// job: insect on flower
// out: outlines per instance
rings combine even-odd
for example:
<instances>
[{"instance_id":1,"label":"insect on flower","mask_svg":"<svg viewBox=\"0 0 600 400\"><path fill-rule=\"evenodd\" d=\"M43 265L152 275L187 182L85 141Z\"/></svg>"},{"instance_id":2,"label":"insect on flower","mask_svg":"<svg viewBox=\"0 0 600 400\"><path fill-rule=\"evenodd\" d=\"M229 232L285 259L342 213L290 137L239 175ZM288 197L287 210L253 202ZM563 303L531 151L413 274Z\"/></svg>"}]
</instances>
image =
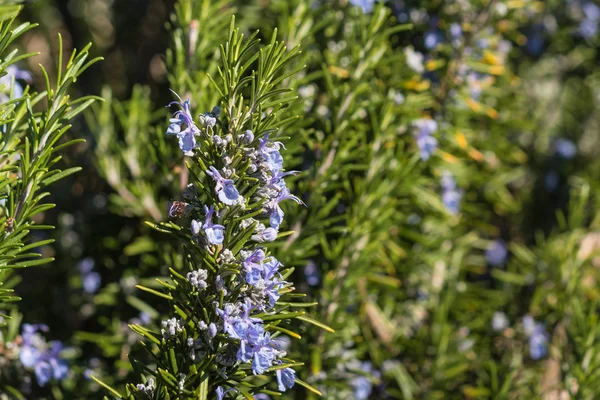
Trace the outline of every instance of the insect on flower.
<instances>
[{"instance_id":1,"label":"insect on flower","mask_svg":"<svg viewBox=\"0 0 600 400\"><path fill-rule=\"evenodd\" d=\"M180 218L184 216L188 213L193 209L192 205L188 203L179 201L173 201L169 209L168 213L169 217Z\"/></svg>"}]
</instances>

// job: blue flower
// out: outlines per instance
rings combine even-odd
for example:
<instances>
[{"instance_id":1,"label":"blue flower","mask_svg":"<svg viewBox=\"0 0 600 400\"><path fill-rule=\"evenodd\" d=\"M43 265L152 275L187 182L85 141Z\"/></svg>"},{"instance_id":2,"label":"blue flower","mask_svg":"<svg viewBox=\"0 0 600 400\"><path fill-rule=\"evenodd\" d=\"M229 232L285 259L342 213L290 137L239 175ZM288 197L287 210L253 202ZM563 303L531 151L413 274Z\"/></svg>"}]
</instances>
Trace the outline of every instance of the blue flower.
<instances>
[{"instance_id":1,"label":"blue flower","mask_svg":"<svg viewBox=\"0 0 600 400\"><path fill-rule=\"evenodd\" d=\"M460 24L456 23L452 23L449 30L452 43L454 47L458 47L460 44L462 38L462 34L463 32Z\"/></svg>"},{"instance_id":2,"label":"blue flower","mask_svg":"<svg viewBox=\"0 0 600 400\"><path fill-rule=\"evenodd\" d=\"M554 143L554 149L557 155L562 158L567 159L572 159L577 153L577 148L575 144L571 141L563 138L558 138Z\"/></svg>"},{"instance_id":3,"label":"blue flower","mask_svg":"<svg viewBox=\"0 0 600 400\"><path fill-rule=\"evenodd\" d=\"M462 191L457 188L456 182L451 174L445 172L442 177L441 181L442 191L442 201L446 208L452 214L457 214L460 210L460 205L462 197Z\"/></svg>"},{"instance_id":4,"label":"blue flower","mask_svg":"<svg viewBox=\"0 0 600 400\"><path fill-rule=\"evenodd\" d=\"M548 335L545 331L545 326L541 323L537 323L530 315L526 315L522 320L523 328L525 335L528 336L529 340L530 357L534 360L538 360L546 356L548 351L547 346L549 339Z\"/></svg>"},{"instance_id":5,"label":"blue flower","mask_svg":"<svg viewBox=\"0 0 600 400\"><path fill-rule=\"evenodd\" d=\"M278 281L279 280L274 280L273 282L269 283L265 289L265 294L269 301L269 304L272 309L275 305L276 301L278 301L281 296L279 293L279 289L282 287L283 283Z\"/></svg>"},{"instance_id":6,"label":"blue flower","mask_svg":"<svg viewBox=\"0 0 600 400\"><path fill-rule=\"evenodd\" d=\"M444 204L448 211L452 214L458 214L460 210L460 204L462 196L462 193L458 191L447 191L442 194L442 200Z\"/></svg>"},{"instance_id":7,"label":"blue flower","mask_svg":"<svg viewBox=\"0 0 600 400\"><path fill-rule=\"evenodd\" d=\"M583 5L582 9L586 19L588 19L594 21L600 21L600 7L592 2L588 1Z\"/></svg>"},{"instance_id":8,"label":"blue flower","mask_svg":"<svg viewBox=\"0 0 600 400\"><path fill-rule=\"evenodd\" d=\"M204 209L206 214L206 218L205 222L202 227L207 237L209 242L214 245L218 245L222 243L224 239L224 233L225 227L221 225L212 223L212 217L215 212L213 205L209 209L205 204Z\"/></svg>"},{"instance_id":9,"label":"blue flower","mask_svg":"<svg viewBox=\"0 0 600 400\"><path fill-rule=\"evenodd\" d=\"M252 370L255 375L264 373L266 369L271 367L277 356L276 349L278 344L270 339L270 333L266 332L253 344L252 352L253 350L252 366Z\"/></svg>"},{"instance_id":10,"label":"blue flower","mask_svg":"<svg viewBox=\"0 0 600 400\"><path fill-rule=\"evenodd\" d=\"M83 288L86 293L92 294L97 292L100 287L101 283L101 277L99 273L95 272L91 272L83 276Z\"/></svg>"},{"instance_id":11,"label":"blue flower","mask_svg":"<svg viewBox=\"0 0 600 400\"><path fill-rule=\"evenodd\" d=\"M585 19L580 22L579 28L579 32L582 37L586 39L590 39L596 36L598 31L598 21L588 20L590 19Z\"/></svg>"},{"instance_id":12,"label":"blue flower","mask_svg":"<svg viewBox=\"0 0 600 400\"><path fill-rule=\"evenodd\" d=\"M600 21L600 9L597 5L592 2L587 2L583 5L582 9L584 16L583 20L580 23L579 32L581 36L587 39L590 39L596 36L598 31L598 25Z\"/></svg>"},{"instance_id":13,"label":"blue flower","mask_svg":"<svg viewBox=\"0 0 600 400\"><path fill-rule=\"evenodd\" d=\"M87 257L78 264L78 268L81 274L82 278L83 289L87 293L92 294L96 292L99 288L101 284L101 277L99 273L93 271L94 265L94 261L91 257Z\"/></svg>"},{"instance_id":14,"label":"blue flower","mask_svg":"<svg viewBox=\"0 0 600 400\"><path fill-rule=\"evenodd\" d=\"M530 357L534 360L538 360L545 357L548 352L548 335L545 331L544 325L540 323L536 324L533 332L529 338Z\"/></svg>"},{"instance_id":15,"label":"blue flower","mask_svg":"<svg viewBox=\"0 0 600 400\"><path fill-rule=\"evenodd\" d=\"M23 343L25 344L32 345L35 340L39 338L39 334L35 334L40 331L44 332L48 332L49 329L47 325L43 324L32 324L24 323L22 326L22 335Z\"/></svg>"},{"instance_id":16,"label":"blue flower","mask_svg":"<svg viewBox=\"0 0 600 400\"><path fill-rule=\"evenodd\" d=\"M283 220L284 215L283 211L279 205L279 201L280 202L287 199L291 199L300 204L304 205L304 203L296 196L290 193L289 189L285 188L278 194L278 196L270 202L267 206L270 224L273 229L278 229Z\"/></svg>"},{"instance_id":17,"label":"blue flower","mask_svg":"<svg viewBox=\"0 0 600 400\"><path fill-rule=\"evenodd\" d=\"M312 286L316 286L320 283L321 275L319 270L316 264L315 264L311 259L305 267L304 270L305 277L308 284L308 285Z\"/></svg>"},{"instance_id":18,"label":"blue flower","mask_svg":"<svg viewBox=\"0 0 600 400\"><path fill-rule=\"evenodd\" d=\"M435 152L438 144L437 139L432 135L437 131L438 127L436 121L429 119L422 119L414 121L414 125L418 130L415 136L418 148L419 148L422 160L425 161L429 159L431 155Z\"/></svg>"},{"instance_id":19,"label":"blue flower","mask_svg":"<svg viewBox=\"0 0 600 400\"><path fill-rule=\"evenodd\" d=\"M242 261L242 265L246 271L246 281L248 284L255 285L260 281L264 269L263 262L265 258L265 252L261 249L257 249L252 254Z\"/></svg>"},{"instance_id":20,"label":"blue flower","mask_svg":"<svg viewBox=\"0 0 600 400\"><path fill-rule=\"evenodd\" d=\"M368 378L363 376L359 376L351 383L354 388L354 399L359 400L367 400L372 390L372 382Z\"/></svg>"},{"instance_id":21,"label":"blue flower","mask_svg":"<svg viewBox=\"0 0 600 400\"><path fill-rule=\"evenodd\" d=\"M283 178L290 175L295 175L299 174L299 171L292 171L284 172L277 170L272 173L268 186L273 189L280 191L286 188L286 184Z\"/></svg>"},{"instance_id":22,"label":"blue flower","mask_svg":"<svg viewBox=\"0 0 600 400\"><path fill-rule=\"evenodd\" d=\"M259 151L262 156L267 164L269 170L274 173L283 169L283 158L279 151L282 146L285 150L285 146L280 142L273 142L269 140L268 133L261 139L259 139Z\"/></svg>"},{"instance_id":23,"label":"blue flower","mask_svg":"<svg viewBox=\"0 0 600 400\"><path fill-rule=\"evenodd\" d=\"M503 265L505 261L508 254L508 251L505 244L502 240L496 240L491 242L485 253L486 261L491 265L497 267Z\"/></svg>"},{"instance_id":24,"label":"blue flower","mask_svg":"<svg viewBox=\"0 0 600 400\"><path fill-rule=\"evenodd\" d=\"M179 146L185 155L193 155L192 151L196 146L195 135L199 135L200 131L193 121L193 116L191 115L190 100L183 101L173 90L172 92L178 97L179 102L175 101L171 102L168 106L175 104L179 105L182 109L174 113L173 118L170 119L170 124L166 132L167 135L175 135L179 140Z\"/></svg>"},{"instance_id":25,"label":"blue flower","mask_svg":"<svg viewBox=\"0 0 600 400\"><path fill-rule=\"evenodd\" d=\"M373 385L372 379L366 376L362 375L354 379L352 383L354 390L354 399L359 400L367 400L371 394ZM375 370L370 362L364 362L360 364L360 369L363 373L367 373L374 376L378 376L379 372Z\"/></svg>"},{"instance_id":26,"label":"blue flower","mask_svg":"<svg viewBox=\"0 0 600 400\"><path fill-rule=\"evenodd\" d=\"M53 341L47 344L38 332L41 331L47 331L47 326L40 324L35 325L23 324L23 330L22 335L23 343L20 350L19 359L24 367L28 369L33 369L37 380L40 386L44 386L53 378L57 380L63 380L67 375L69 370L67 362L60 358L60 354L64 347L61 342Z\"/></svg>"},{"instance_id":27,"label":"blue flower","mask_svg":"<svg viewBox=\"0 0 600 400\"><path fill-rule=\"evenodd\" d=\"M267 242L271 242L277 239L278 235L278 231L276 229L272 228L266 228L262 233L262 239Z\"/></svg>"},{"instance_id":28,"label":"blue flower","mask_svg":"<svg viewBox=\"0 0 600 400\"><path fill-rule=\"evenodd\" d=\"M264 330L261 319L250 317L250 311L253 309L249 299L247 297L243 306L243 312L241 316L232 318L229 333L230 337L241 339L250 340L252 341L257 339ZM260 326L255 326L258 322Z\"/></svg>"},{"instance_id":29,"label":"blue flower","mask_svg":"<svg viewBox=\"0 0 600 400\"><path fill-rule=\"evenodd\" d=\"M268 261L264 263L264 278L265 280L269 280L273 278L277 273L281 264L275 257L271 257Z\"/></svg>"},{"instance_id":30,"label":"blue flower","mask_svg":"<svg viewBox=\"0 0 600 400\"><path fill-rule=\"evenodd\" d=\"M426 32L424 36L424 44L427 49L431 50L438 46L438 45L444 41L443 35L442 35L440 31L436 28L437 29L431 29Z\"/></svg>"},{"instance_id":31,"label":"blue flower","mask_svg":"<svg viewBox=\"0 0 600 400\"><path fill-rule=\"evenodd\" d=\"M215 191L222 202L227 205L232 205L237 204L240 200L240 196L238 190L235 188L233 180L223 178L217 169L212 166L210 168L206 173L214 179L216 183L215 187Z\"/></svg>"},{"instance_id":32,"label":"blue flower","mask_svg":"<svg viewBox=\"0 0 600 400\"><path fill-rule=\"evenodd\" d=\"M22 70L14 64L6 67L6 75L0 77L0 85L6 85L2 91L11 90L8 96L11 98L15 99L19 98L23 96L23 89L22 85L15 80L23 80L29 83L32 79L32 75L28 71ZM10 88L14 78L15 82L12 88ZM6 97L3 94L2 97Z\"/></svg>"},{"instance_id":33,"label":"blue flower","mask_svg":"<svg viewBox=\"0 0 600 400\"><path fill-rule=\"evenodd\" d=\"M217 335L217 328L215 324L211 322L208 326L207 333L208 333L208 337L212 339L213 338Z\"/></svg>"},{"instance_id":34,"label":"blue flower","mask_svg":"<svg viewBox=\"0 0 600 400\"><path fill-rule=\"evenodd\" d=\"M40 358L42 353L36 348L32 346L28 345L24 345L21 349L19 356L20 361L22 365L26 368L31 368L35 366L38 362Z\"/></svg>"},{"instance_id":35,"label":"blue flower","mask_svg":"<svg viewBox=\"0 0 600 400\"><path fill-rule=\"evenodd\" d=\"M290 389L294 386L296 377L293 369L289 368L285 368L276 371L276 373L278 384L278 388L280 392L284 392L288 389Z\"/></svg>"},{"instance_id":36,"label":"blue flower","mask_svg":"<svg viewBox=\"0 0 600 400\"><path fill-rule=\"evenodd\" d=\"M45 361L40 361L35 365L34 370L35 375L39 385L44 386L51 380L52 376L52 367L49 362Z\"/></svg>"},{"instance_id":37,"label":"blue flower","mask_svg":"<svg viewBox=\"0 0 600 400\"><path fill-rule=\"evenodd\" d=\"M231 332L232 326L232 321L238 311L234 305L228 303L224 305L223 309L216 308L217 313L223 321L223 331L229 333Z\"/></svg>"},{"instance_id":38,"label":"blue flower","mask_svg":"<svg viewBox=\"0 0 600 400\"><path fill-rule=\"evenodd\" d=\"M234 391L235 393L235 389L234 388L230 388L226 390L224 390L220 385L215 391L217 398L216 400L223 400L228 392Z\"/></svg>"}]
</instances>

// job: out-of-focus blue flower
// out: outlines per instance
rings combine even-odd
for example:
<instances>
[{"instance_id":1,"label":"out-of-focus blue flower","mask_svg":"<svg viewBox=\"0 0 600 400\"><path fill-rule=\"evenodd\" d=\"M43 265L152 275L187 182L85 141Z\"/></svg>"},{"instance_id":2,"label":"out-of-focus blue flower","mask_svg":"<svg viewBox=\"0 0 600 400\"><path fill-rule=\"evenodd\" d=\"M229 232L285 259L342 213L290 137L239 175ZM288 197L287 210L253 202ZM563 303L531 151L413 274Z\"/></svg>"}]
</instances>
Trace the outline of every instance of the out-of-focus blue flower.
<instances>
[{"instance_id":1,"label":"out-of-focus blue flower","mask_svg":"<svg viewBox=\"0 0 600 400\"><path fill-rule=\"evenodd\" d=\"M215 187L215 191L222 202L227 205L232 205L237 204L240 200L240 196L238 190L235 188L233 180L223 178L218 170L212 166L210 168L206 173L214 179L216 183Z\"/></svg>"},{"instance_id":2,"label":"out-of-focus blue flower","mask_svg":"<svg viewBox=\"0 0 600 400\"><path fill-rule=\"evenodd\" d=\"M225 227L221 225L212 223L212 217L216 211L212 205L209 209L205 204L204 209L206 214L206 218L205 222L202 227L206 235L208 240L211 244L218 245L222 243L224 239L224 233Z\"/></svg>"},{"instance_id":3,"label":"out-of-focus blue flower","mask_svg":"<svg viewBox=\"0 0 600 400\"><path fill-rule=\"evenodd\" d=\"M296 377L293 369L289 368L285 368L276 371L277 378L278 384L278 388L280 392L284 392L288 389L290 389L294 386Z\"/></svg>"},{"instance_id":4,"label":"out-of-focus blue flower","mask_svg":"<svg viewBox=\"0 0 600 400\"><path fill-rule=\"evenodd\" d=\"M582 7L582 9L584 16L580 23L579 30L580 35L586 39L590 39L596 36L598 32L598 25L600 21L600 7L592 2L588 0Z\"/></svg>"},{"instance_id":5,"label":"out-of-focus blue flower","mask_svg":"<svg viewBox=\"0 0 600 400\"><path fill-rule=\"evenodd\" d=\"M24 345L21 349L19 356L22 365L26 368L30 368L34 367L40 358L41 354L39 350L34 347L29 345Z\"/></svg>"},{"instance_id":6,"label":"out-of-focus blue flower","mask_svg":"<svg viewBox=\"0 0 600 400\"><path fill-rule=\"evenodd\" d=\"M354 398L356 400L367 400L371 394L372 390L373 383L367 377L363 376L359 376L353 380L352 384L353 388Z\"/></svg>"},{"instance_id":7,"label":"out-of-focus blue flower","mask_svg":"<svg viewBox=\"0 0 600 400\"><path fill-rule=\"evenodd\" d=\"M554 143L554 149L556 154L560 157L566 159L572 159L577 153L577 148L575 144L571 141L563 138L558 138Z\"/></svg>"},{"instance_id":8,"label":"out-of-focus blue flower","mask_svg":"<svg viewBox=\"0 0 600 400\"><path fill-rule=\"evenodd\" d=\"M53 378L57 380L63 380L67 375L69 370L67 362L60 358L60 354L64 347L61 342L55 341L47 343L38 331L47 331L47 326L40 324L35 325L23 324L22 338L23 342L19 356L22 365L28 369L33 369L37 380L40 386L44 386Z\"/></svg>"},{"instance_id":9,"label":"out-of-focus blue flower","mask_svg":"<svg viewBox=\"0 0 600 400\"><path fill-rule=\"evenodd\" d=\"M380 372L374 369L372 364L369 362L363 362L361 363L355 360L351 362L348 366L354 369L360 370L362 374L352 380L351 385L353 389L354 399L361 400L367 400L371 394L373 386L373 378L380 378Z\"/></svg>"},{"instance_id":10,"label":"out-of-focus blue flower","mask_svg":"<svg viewBox=\"0 0 600 400\"><path fill-rule=\"evenodd\" d=\"M30 83L32 79L32 75L28 71L22 70L18 67L13 64L6 68L6 75L0 77L0 85L6 85L4 89L7 92L12 89L12 90L8 95L6 99L11 98L15 99L23 96L23 88L17 80L22 80ZM11 85L14 78L14 84L11 89ZM5 94L0 96L5 97Z\"/></svg>"},{"instance_id":11,"label":"out-of-focus blue flower","mask_svg":"<svg viewBox=\"0 0 600 400\"><path fill-rule=\"evenodd\" d=\"M305 267L304 270L305 277L308 284L308 285L313 286L317 286L320 282L321 278L321 274L316 264L311 260L308 263Z\"/></svg>"},{"instance_id":12,"label":"out-of-focus blue flower","mask_svg":"<svg viewBox=\"0 0 600 400\"><path fill-rule=\"evenodd\" d=\"M534 360L538 360L546 356L548 351L547 344L548 346L549 337L545 330L545 327L543 323L537 323L530 315L526 315L522 320L523 330L526 335L529 339L529 343L530 357Z\"/></svg>"},{"instance_id":13,"label":"out-of-focus blue flower","mask_svg":"<svg viewBox=\"0 0 600 400\"><path fill-rule=\"evenodd\" d=\"M451 42L454 47L458 47L460 44L462 39L463 33L461 26L457 23L452 23L449 30L450 34Z\"/></svg>"},{"instance_id":14,"label":"out-of-focus blue flower","mask_svg":"<svg viewBox=\"0 0 600 400\"><path fill-rule=\"evenodd\" d=\"M148 313L144 312L141 312L139 316L139 317L141 324L139 325L147 325L151 322L152 318L151 317Z\"/></svg>"},{"instance_id":15,"label":"out-of-focus blue flower","mask_svg":"<svg viewBox=\"0 0 600 400\"><path fill-rule=\"evenodd\" d=\"M545 357L548 352L548 342L549 338L547 333L545 332L545 328L543 324L537 323L534 328L533 332L529 339L530 357L534 360L538 360Z\"/></svg>"},{"instance_id":16,"label":"out-of-focus blue flower","mask_svg":"<svg viewBox=\"0 0 600 400\"><path fill-rule=\"evenodd\" d=\"M495 240L490 243L485 253L485 256L488 263L493 266L498 267L504 264L505 261L508 254L508 251L505 243L501 240Z\"/></svg>"},{"instance_id":17,"label":"out-of-focus blue flower","mask_svg":"<svg viewBox=\"0 0 600 400\"><path fill-rule=\"evenodd\" d=\"M91 257L87 257L85 258L79 262L78 267L79 270L81 274L85 274L90 272L93 270L95 262L94 261Z\"/></svg>"},{"instance_id":18,"label":"out-of-focus blue flower","mask_svg":"<svg viewBox=\"0 0 600 400\"><path fill-rule=\"evenodd\" d=\"M457 214L460 210L460 205L462 197L462 191L457 188L456 182L451 174L445 172L442 177L441 183L442 189L442 201L445 206L449 212L453 214Z\"/></svg>"},{"instance_id":19,"label":"out-of-focus blue flower","mask_svg":"<svg viewBox=\"0 0 600 400\"><path fill-rule=\"evenodd\" d=\"M96 292L100 288L101 282L101 277L99 273L95 272L91 272L83 276L83 288L86 293L92 294Z\"/></svg>"},{"instance_id":20,"label":"out-of-focus blue flower","mask_svg":"<svg viewBox=\"0 0 600 400\"><path fill-rule=\"evenodd\" d=\"M440 30L436 28L434 28L427 31L424 36L424 45L427 49L431 50L438 46L438 45L444 41L444 38Z\"/></svg>"},{"instance_id":21,"label":"out-of-focus blue flower","mask_svg":"<svg viewBox=\"0 0 600 400\"><path fill-rule=\"evenodd\" d=\"M350 3L354 6L360 7L365 14L373 11L374 6L376 2L376 0L350 0Z\"/></svg>"},{"instance_id":22,"label":"out-of-focus blue flower","mask_svg":"<svg viewBox=\"0 0 600 400\"><path fill-rule=\"evenodd\" d=\"M600 21L600 7L593 2L589 1L588 1L583 5L582 9L584 14L587 19L594 21Z\"/></svg>"},{"instance_id":23,"label":"out-of-focus blue flower","mask_svg":"<svg viewBox=\"0 0 600 400\"><path fill-rule=\"evenodd\" d=\"M438 144L437 139L432 135L437 131L438 127L437 122L431 119L421 119L414 121L414 125L417 129L415 136L417 144L419 148L422 160L424 161L428 160L435 151Z\"/></svg>"},{"instance_id":24,"label":"out-of-focus blue flower","mask_svg":"<svg viewBox=\"0 0 600 400\"><path fill-rule=\"evenodd\" d=\"M87 257L78 264L78 268L81 274L83 290L89 294L93 294L97 292L100 287L101 283L101 277L99 273L93 271L94 265L94 261L91 257Z\"/></svg>"},{"instance_id":25,"label":"out-of-focus blue flower","mask_svg":"<svg viewBox=\"0 0 600 400\"><path fill-rule=\"evenodd\" d=\"M598 31L598 22L587 19L585 19L580 22L579 29L579 31L580 35L586 39L590 39L596 36L596 35Z\"/></svg>"}]
</instances>

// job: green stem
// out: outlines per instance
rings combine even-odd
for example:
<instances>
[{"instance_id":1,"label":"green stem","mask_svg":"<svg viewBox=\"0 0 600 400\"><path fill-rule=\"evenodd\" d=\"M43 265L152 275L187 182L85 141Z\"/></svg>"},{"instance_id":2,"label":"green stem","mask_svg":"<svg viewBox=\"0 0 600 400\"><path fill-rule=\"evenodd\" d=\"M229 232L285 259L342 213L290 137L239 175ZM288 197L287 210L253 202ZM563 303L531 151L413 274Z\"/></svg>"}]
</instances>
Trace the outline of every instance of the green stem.
<instances>
[{"instance_id":1,"label":"green stem","mask_svg":"<svg viewBox=\"0 0 600 400\"><path fill-rule=\"evenodd\" d=\"M209 379L208 374L205 370L201 379L201 380L199 388L199 395L198 399L201 400L208 400L208 391Z\"/></svg>"}]
</instances>

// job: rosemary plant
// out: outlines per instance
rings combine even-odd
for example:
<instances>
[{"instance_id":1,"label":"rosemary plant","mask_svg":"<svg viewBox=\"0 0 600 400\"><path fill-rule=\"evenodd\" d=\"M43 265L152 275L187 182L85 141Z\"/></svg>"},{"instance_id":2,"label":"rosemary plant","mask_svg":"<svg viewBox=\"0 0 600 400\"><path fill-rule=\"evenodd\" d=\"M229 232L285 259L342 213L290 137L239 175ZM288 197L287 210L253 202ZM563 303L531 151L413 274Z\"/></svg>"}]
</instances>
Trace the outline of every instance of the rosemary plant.
<instances>
[{"instance_id":1,"label":"rosemary plant","mask_svg":"<svg viewBox=\"0 0 600 400\"><path fill-rule=\"evenodd\" d=\"M298 46L288 51L283 43L277 41L275 31L269 44L260 49L256 33L245 39L231 20L227 44L221 47L221 65L218 82L211 78L221 97L220 105L196 117L189 99L183 100L175 93L177 100L169 105L178 107L165 134L175 137L183 156L190 157L187 165L192 181L183 192L181 201L174 201L168 211L172 221L153 225L156 229L172 235L181 241L186 266L182 272L171 268L169 280L157 280L164 287L161 292L138 284L140 289L169 301L172 313L162 321L160 333L136 324L130 327L147 340L145 346L152 356L154 366L148 366L133 360L134 369L144 375L142 383L127 385L125 396L106 386L116 397L143 399L187 398L200 399L251 396L258 393L277 394L299 384L314 392L319 392L297 377L293 368L302 365L287 357L282 336L300 339L300 335L289 329L289 320L298 319L331 331L328 327L306 316L303 309L316 304L297 301L304 296L294 293L293 283L286 281L293 271L270 254L268 244L293 233L285 230L284 200L304 205L286 186L285 177L300 172L284 170L282 152L285 148L282 142L274 141L272 136L296 118L281 119L280 114L295 97L291 89L281 88L282 82L302 67L287 70L299 53ZM276 377L277 386L271 388L269 376Z\"/></svg>"}]
</instances>

